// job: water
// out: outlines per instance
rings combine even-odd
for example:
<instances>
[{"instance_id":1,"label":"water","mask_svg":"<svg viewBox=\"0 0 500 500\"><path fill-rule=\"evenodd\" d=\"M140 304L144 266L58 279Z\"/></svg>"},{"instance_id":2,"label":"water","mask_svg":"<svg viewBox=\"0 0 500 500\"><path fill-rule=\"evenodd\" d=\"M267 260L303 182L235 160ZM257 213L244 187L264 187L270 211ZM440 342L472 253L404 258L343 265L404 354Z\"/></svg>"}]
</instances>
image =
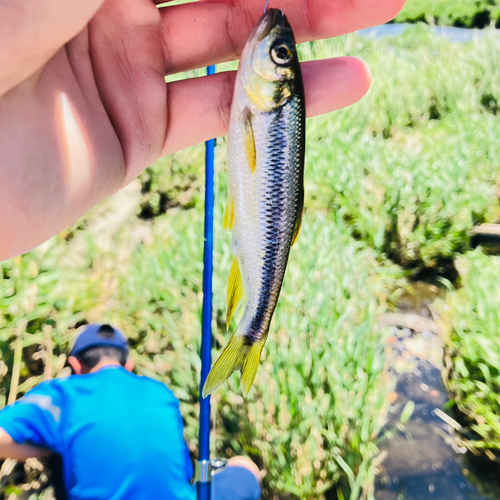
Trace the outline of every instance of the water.
<instances>
[{"instance_id":1,"label":"water","mask_svg":"<svg viewBox=\"0 0 500 500\"><path fill-rule=\"evenodd\" d=\"M387 426L395 435L382 443L381 448L387 453L387 457L380 468L382 473L377 484L376 500L397 500L401 498L408 500L498 500L498 496L483 492L469 480L472 474L464 460L466 449L456 444L453 425L453 420L447 420L446 415L441 409L447 401L447 395L441 380L441 370L428 360L419 358L413 368L407 373L400 373L396 388L397 399L392 406ZM399 423L402 411L410 400L414 402L415 408L411 417L403 426Z\"/></svg>"},{"instance_id":2,"label":"water","mask_svg":"<svg viewBox=\"0 0 500 500\"><path fill-rule=\"evenodd\" d=\"M492 33L492 30L487 30L471 29L442 26L434 26L429 29L434 33L455 42L469 42L475 39L483 37L488 33ZM386 24L365 29L358 32L360 35L372 38L379 38L387 36L396 36L402 34L409 28L416 25L407 23L402 23L400 24ZM498 35L500 30L495 30Z\"/></svg>"},{"instance_id":3,"label":"water","mask_svg":"<svg viewBox=\"0 0 500 500\"><path fill-rule=\"evenodd\" d=\"M500 485L494 480L498 475L498 466L489 463L490 471L468 454L465 448L457 444L455 429L460 425L442 410L449 398L442 381L443 353L441 341L436 333L437 326L429 328L431 303L440 295L440 289L424 283L417 283L401 296L398 306L398 314L388 315L381 323L393 325L392 335L387 343L387 375L397 382L391 397L391 405L385 430L391 437L383 440L380 446L386 457L379 467L379 473L376 488L376 500L500 500ZM404 408L412 401L415 409L403 426L400 421ZM405 316L410 321L405 325ZM421 317L420 323L415 318Z\"/></svg>"}]
</instances>

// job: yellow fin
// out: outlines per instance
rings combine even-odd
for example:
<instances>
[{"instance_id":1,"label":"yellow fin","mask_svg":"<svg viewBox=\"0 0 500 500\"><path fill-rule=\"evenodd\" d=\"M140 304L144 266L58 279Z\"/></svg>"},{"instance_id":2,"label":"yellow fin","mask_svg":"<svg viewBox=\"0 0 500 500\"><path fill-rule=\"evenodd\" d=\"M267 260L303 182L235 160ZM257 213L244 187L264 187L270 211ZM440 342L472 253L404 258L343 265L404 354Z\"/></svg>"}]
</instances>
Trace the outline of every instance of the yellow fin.
<instances>
[{"instance_id":1,"label":"yellow fin","mask_svg":"<svg viewBox=\"0 0 500 500\"><path fill-rule=\"evenodd\" d=\"M234 198L229 193L228 195L227 202L224 217L224 229L231 231L233 227L234 223Z\"/></svg>"},{"instance_id":2,"label":"yellow fin","mask_svg":"<svg viewBox=\"0 0 500 500\"><path fill-rule=\"evenodd\" d=\"M253 174L256 169L256 152L255 139L251 120L252 116L251 112L247 107L243 113L243 120L245 132L244 141L244 146L245 152L250 169Z\"/></svg>"},{"instance_id":3,"label":"yellow fin","mask_svg":"<svg viewBox=\"0 0 500 500\"><path fill-rule=\"evenodd\" d=\"M256 375L260 360L262 350L265 344L267 337L261 340L254 343L250 348L245 358L243 368L241 371L242 375L241 386L243 395L245 398L248 394L253 384Z\"/></svg>"},{"instance_id":4,"label":"yellow fin","mask_svg":"<svg viewBox=\"0 0 500 500\"><path fill-rule=\"evenodd\" d=\"M304 195L303 186L300 191L298 205L299 203L299 212L295 223L293 235L292 240L292 246L295 245L295 244L298 239L300 233L304 211Z\"/></svg>"},{"instance_id":5,"label":"yellow fin","mask_svg":"<svg viewBox=\"0 0 500 500\"><path fill-rule=\"evenodd\" d=\"M298 216L295 224L294 231L292 239L292 246L295 245L295 244L298 239L300 233L302 222L303 215L303 211L301 211L299 216Z\"/></svg>"},{"instance_id":6,"label":"yellow fin","mask_svg":"<svg viewBox=\"0 0 500 500\"><path fill-rule=\"evenodd\" d=\"M227 302L227 307L226 326L228 330L235 310L241 302L245 294L242 278L237 259L233 257L233 259L228 281Z\"/></svg>"},{"instance_id":7,"label":"yellow fin","mask_svg":"<svg viewBox=\"0 0 500 500\"><path fill-rule=\"evenodd\" d=\"M207 378L203 388L203 397L206 397L222 385L231 375L235 370L240 370L242 374L242 380L241 384L243 396L246 397L254 381L259 364L261 352L265 343L266 338L249 345L246 337L235 333L231 338L226 347L215 364L212 368Z\"/></svg>"}]
</instances>

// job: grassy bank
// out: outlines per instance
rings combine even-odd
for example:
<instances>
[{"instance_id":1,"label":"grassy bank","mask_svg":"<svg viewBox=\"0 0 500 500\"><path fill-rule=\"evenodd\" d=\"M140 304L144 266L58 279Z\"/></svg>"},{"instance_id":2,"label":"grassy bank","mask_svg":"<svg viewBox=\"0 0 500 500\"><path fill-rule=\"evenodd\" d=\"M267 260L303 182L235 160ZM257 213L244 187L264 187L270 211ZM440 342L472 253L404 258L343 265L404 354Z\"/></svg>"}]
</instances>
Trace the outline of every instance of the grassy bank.
<instances>
[{"instance_id":1,"label":"grassy bank","mask_svg":"<svg viewBox=\"0 0 500 500\"><path fill-rule=\"evenodd\" d=\"M426 27L418 26L398 37L370 40L354 35L337 40L302 46L303 58L310 59L343 54L356 55L368 63L373 75L373 86L366 98L353 107L309 121L308 133L306 206L334 214L341 207L346 221L357 237L367 242L381 254L418 273L422 269L449 266L455 253L467 250L469 243L468 231L477 223L496 221L500 216L497 185L498 169L500 162L500 123L497 118L500 95L500 38L493 36L465 44L452 43L434 35Z\"/></svg>"},{"instance_id":2,"label":"grassy bank","mask_svg":"<svg viewBox=\"0 0 500 500\"><path fill-rule=\"evenodd\" d=\"M500 329L500 257L484 255L480 249L462 256L458 261L463 286L460 290L449 294L443 312L451 327L449 338L448 354L450 363L449 387L453 400L461 414L460 420L464 427L464 437L468 439L471 446L483 450L492 450L500 457L500 343L498 338Z\"/></svg>"},{"instance_id":3,"label":"grassy bank","mask_svg":"<svg viewBox=\"0 0 500 500\"><path fill-rule=\"evenodd\" d=\"M292 251L288 273L254 389L246 400L241 399L237 377L216 394L215 447L218 455L248 454L263 468L266 498L331 498L338 486L346 499L372 498L376 438L384 417L387 389L382 378L384 337L375 330L376 316L387 309L387 297L404 273L399 264L414 272L451 265L456 254L468 249L468 231L476 223L500 218L496 179L500 160L500 130L498 119L500 44L495 36L456 46L418 26L396 39L371 40L354 35L300 47L304 59L345 54L360 56L372 67L374 86L364 101L348 109L308 121L305 222L299 241ZM111 249L102 249L81 223L38 249L0 265L0 394L10 401L43 379L63 373L66 347L75 328L84 322L109 321L120 326L129 335L138 372L166 382L180 399L186 426L186 437L194 453L196 449L202 267L203 147L198 146L160 161L141 177L143 195L136 214L114 235ZM229 235L221 230L225 193L225 139L220 139L217 151L216 262L214 281L214 327L217 351L225 344L225 285L230 262Z\"/></svg>"},{"instance_id":4,"label":"grassy bank","mask_svg":"<svg viewBox=\"0 0 500 500\"><path fill-rule=\"evenodd\" d=\"M284 289L254 389L246 400L241 397L237 376L214 396L214 405L217 410L215 440L218 455L249 453L263 468L268 499L285 493L300 498L317 498L340 481L347 497L369 496L374 473L371 461L378 453L374 441L383 422L386 388L382 379L383 357L383 337L375 331L376 314L384 309L384 297L398 272L395 268L379 269L374 252L351 238L347 227L318 215L307 216L300 241L294 249ZM201 295L202 218L199 210L191 209L158 216L143 244L133 240L133 220L115 236L113 252L94 251L91 241L78 268L72 261L61 265L61 242L3 264L2 364L7 372L1 382L4 389L21 393L42 379L60 372L72 328L85 321L107 321L120 325L130 337L138 372L166 382L180 399L186 423L186 436L192 450L196 451ZM216 337L219 347L227 338L221 323L225 310L224 290L230 261L228 235L219 235L214 297Z\"/></svg>"}]
</instances>

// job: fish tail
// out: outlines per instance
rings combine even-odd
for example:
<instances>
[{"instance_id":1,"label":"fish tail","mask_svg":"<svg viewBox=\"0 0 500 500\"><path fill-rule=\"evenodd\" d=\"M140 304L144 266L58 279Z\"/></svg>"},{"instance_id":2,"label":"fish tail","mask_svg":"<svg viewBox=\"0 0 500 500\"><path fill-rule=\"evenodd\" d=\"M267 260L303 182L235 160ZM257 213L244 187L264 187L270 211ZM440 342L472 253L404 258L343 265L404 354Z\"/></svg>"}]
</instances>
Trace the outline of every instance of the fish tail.
<instances>
[{"instance_id":1,"label":"fish tail","mask_svg":"<svg viewBox=\"0 0 500 500\"><path fill-rule=\"evenodd\" d=\"M217 361L210 371L203 388L203 397L206 397L217 389L230 377L233 372L239 370L242 375L241 387L242 387L243 396L246 397L254 381L258 367L262 350L266 341L266 337L250 344L247 337L235 332Z\"/></svg>"}]
</instances>

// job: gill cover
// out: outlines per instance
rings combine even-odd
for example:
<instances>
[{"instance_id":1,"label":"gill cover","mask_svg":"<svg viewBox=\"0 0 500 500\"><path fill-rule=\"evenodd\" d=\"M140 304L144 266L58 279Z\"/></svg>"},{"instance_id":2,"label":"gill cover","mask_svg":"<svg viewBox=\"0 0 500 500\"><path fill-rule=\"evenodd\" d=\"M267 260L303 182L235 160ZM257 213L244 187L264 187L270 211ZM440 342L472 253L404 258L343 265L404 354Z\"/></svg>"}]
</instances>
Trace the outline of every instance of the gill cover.
<instances>
[{"instance_id":1,"label":"gill cover","mask_svg":"<svg viewBox=\"0 0 500 500\"><path fill-rule=\"evenodd\" d=\"M249 100L256 109L261 112L270 112L280 107L294 94L295 76L300 69L298 67L299 63L296 51L294 35L285 15L278 9L269 9L260 20L250 37L248 42L252 52L249 56L250 61L243 74L245 91Z\"/></svg>"}]
</instances>

